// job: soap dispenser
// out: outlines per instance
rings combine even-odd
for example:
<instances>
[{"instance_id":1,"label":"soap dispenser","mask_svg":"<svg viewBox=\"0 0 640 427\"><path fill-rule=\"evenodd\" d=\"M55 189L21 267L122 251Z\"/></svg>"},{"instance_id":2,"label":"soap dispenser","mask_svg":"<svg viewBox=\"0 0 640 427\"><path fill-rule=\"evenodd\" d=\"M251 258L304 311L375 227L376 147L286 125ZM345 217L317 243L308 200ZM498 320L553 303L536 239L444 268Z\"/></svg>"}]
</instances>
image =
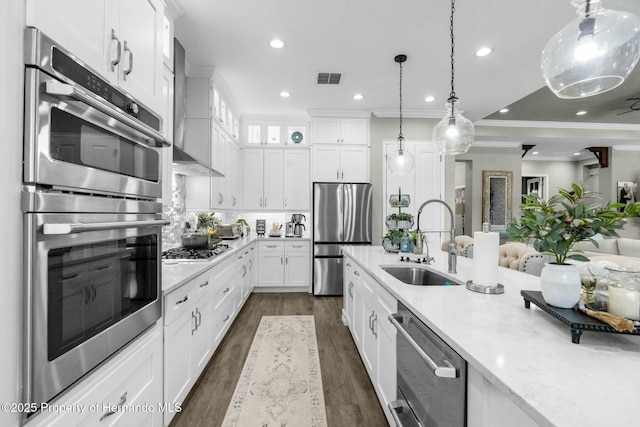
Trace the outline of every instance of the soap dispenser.
<instances>
[{"instance_id":1,"label":"soap dispenser","mask_svg":"<svg viewBox=\"0 0 640 427\"><path fill-rule=\"evenodd\" d=\"M401 237L400 248L401 252L406 253L410 253L412 248L412 246L411 239L407 230L405 230L405 231L402 238Z\"/></svg>"}]
</instances>

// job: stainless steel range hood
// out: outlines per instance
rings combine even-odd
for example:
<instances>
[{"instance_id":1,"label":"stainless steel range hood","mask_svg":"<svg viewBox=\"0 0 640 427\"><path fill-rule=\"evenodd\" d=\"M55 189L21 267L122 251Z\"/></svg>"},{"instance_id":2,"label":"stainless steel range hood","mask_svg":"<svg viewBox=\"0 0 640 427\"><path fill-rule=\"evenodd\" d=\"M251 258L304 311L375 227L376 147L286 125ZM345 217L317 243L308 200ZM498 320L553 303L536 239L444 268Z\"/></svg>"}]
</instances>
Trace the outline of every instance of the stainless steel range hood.
<instances>
[{"instance_id":1,"label":"stainless steel range hood","mask_svg":"<svg viewBox=\"0 0 640 427\"><path fill-rule=\"evenodd\" d=\"M223 174L201 163L183 150L185 139L186 115L186 65L185 50L178 40L174 38L174 133L173 156L173 165L172 169L176 173L189 176L201 176L224 177Z\"/></svg>"},{"instance_id":2,"label":"stainless steel range hood","mask_svg":"<svg viewBox=\"0 0 640 427\"><path fill-rule=\"evenodd\" d=\"M174 144L173 147L173 160L172 169L174 173L176 173L188 176L201 176L224 177L224 174L198 162L197 160L181 149Z\"/></svg>"}]
</instances>

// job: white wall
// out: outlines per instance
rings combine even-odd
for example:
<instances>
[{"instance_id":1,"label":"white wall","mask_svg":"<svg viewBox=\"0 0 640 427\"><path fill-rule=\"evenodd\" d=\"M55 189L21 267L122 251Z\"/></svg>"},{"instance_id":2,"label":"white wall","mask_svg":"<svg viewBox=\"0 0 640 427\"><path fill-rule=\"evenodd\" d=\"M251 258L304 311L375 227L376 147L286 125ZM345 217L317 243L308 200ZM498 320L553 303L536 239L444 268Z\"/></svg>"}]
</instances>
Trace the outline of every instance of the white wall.
<instances>
[{"instance_id":1,"label":"white wall","mask_svg":"<svg viewBox=\"0 0 640 427\"><path fill-rule=\"evenodd\" d=\"M547 196L558 194L557 188L570 188L572 183L579 183L582 179L581 169L578 162L560 161L530 161L522 160L522 176L548 176L547 190L548 190Z\"/></svg>"},{"instance_id":2,"label":"white wall","mask_svg":"<svg viewBox=\"0 0 640 427\"><path fill-rule=\"evenodd\" d=\"M2 142L0 146L0 157L2 164L0 168L0 200L2 200L3 214L0 223L0 234L2 241L0 248L0 259L2 259L2 308L0 312L0 325L2 325L2 344L0 348L0 402L19 403L20 374L19 349L21 332L22 296L23 285L22 272L22 253L20 191L22 167L23 78L22 38L24 22L24 1L5 1L0 16L0 55L3 59L0 69L0 92L2 99L0 106L0 128L2 132ZM19 414L0 410L0 426L19 426Z\"/></svg>"}]
</instances>

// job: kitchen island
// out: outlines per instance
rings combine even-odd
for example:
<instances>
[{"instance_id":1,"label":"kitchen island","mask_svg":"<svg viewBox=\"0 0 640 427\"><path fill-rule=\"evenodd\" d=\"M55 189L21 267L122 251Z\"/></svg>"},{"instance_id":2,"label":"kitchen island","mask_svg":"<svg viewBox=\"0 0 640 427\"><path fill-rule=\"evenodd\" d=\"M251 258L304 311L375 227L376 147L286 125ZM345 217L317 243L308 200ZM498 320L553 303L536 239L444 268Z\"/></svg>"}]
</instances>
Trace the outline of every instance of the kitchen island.
<instances>
[{"instance_id":1,"label":"kitchen island","mask_svg":"<svg viewBox=\"0 0 640 427\"><path fill-rule=\"evenodd\" d=\"M527 416L522 425L561 426L636 426L640 419L640 337L587 331L583 333L579 344L572 344L570 328L534 305L526 309L520 290L540 290L539 277L499 267L498 280L505 288L504 294L490 295L468 291L463 283L472 278L473 260L458 256L457 274L447 274L447 254L437 250L435 263L428 267L462 284L458 286L442 286L420 287L405 284L384 271L380 266L408 264L400 261L400 254L388 254L381 247L344 246L344 254L355 262L397 300L405 305L467 361L470 372L476 372L484 383ZM487 411L497 410L486 403L490 393L484 393L470 374L468 381L468 426L488 425L478 418L487 418Z\"/></svg>"}]
</instances>

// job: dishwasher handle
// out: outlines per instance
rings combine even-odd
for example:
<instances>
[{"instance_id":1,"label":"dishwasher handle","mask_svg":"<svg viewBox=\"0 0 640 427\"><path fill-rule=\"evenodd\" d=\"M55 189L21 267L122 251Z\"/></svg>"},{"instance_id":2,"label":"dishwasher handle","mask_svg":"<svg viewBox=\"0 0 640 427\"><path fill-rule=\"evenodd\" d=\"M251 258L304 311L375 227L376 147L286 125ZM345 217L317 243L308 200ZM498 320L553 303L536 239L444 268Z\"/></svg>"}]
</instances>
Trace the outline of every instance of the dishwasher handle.
<instances>
[{"instance_id":1,"label":"dishwasher handle","mask_svg":"<svg viewBox=\"0 0 640 427\"><path fill-rule=\"evenodd\" d=\"M415 417L412 413L410 408L407 402L403 399L399 399L388 403L388 408L390 411L393 419L395 423L396 427L411 427L415 426L420 427L424 427ZM412 414L410 421L414 421L411 426L407 426L401 421L399 414L410 413Z\"/></svg>"},{"instance_id":2,"label":"dishwasher handle","mask_svg":"<svg viewBox=\"0 0 640 427\"><path fill-rule=\"evenodd\" d=\"M402 326L400 322L403 316L398 313L390 314L388 318L393 325L407 340L411 346L418 354L426 365L430 368L437 377L444 378L450 378L455 379L459 376L456 368L447 361L443 361L449 366L438 366L431 357L427 354L422 349Z\"/></svg>"}]
</instances>

